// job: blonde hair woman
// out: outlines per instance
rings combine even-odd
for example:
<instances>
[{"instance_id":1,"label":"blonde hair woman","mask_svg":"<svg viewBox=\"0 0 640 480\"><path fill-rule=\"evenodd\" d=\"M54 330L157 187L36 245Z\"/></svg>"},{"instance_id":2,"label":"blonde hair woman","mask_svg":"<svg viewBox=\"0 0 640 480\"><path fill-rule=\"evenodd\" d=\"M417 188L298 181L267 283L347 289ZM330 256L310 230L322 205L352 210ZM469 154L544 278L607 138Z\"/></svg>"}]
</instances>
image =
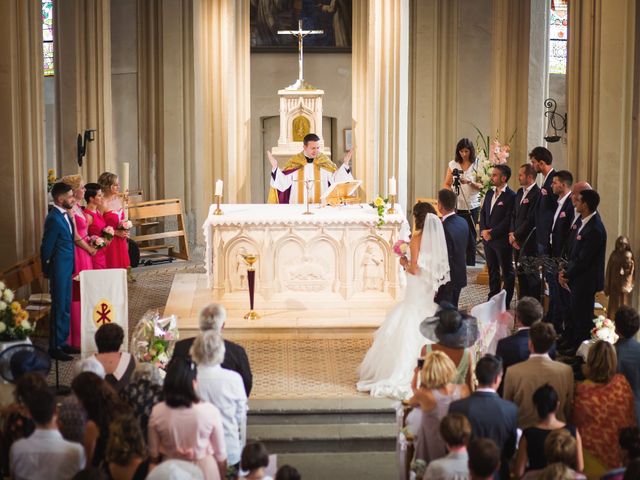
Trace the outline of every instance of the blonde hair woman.
<instances>
[{"instance_id":1,"label":"blonde hair woman","mask_svg":"<svg viewBox=\"0 0 640 480\"><path fill-rule=\"evenodd\" d=\"M458 370L452 360L444 353L440 351L432 351L426 355L421 369L416 368L412 382L413 397L409 401L410 405L419 407L422 412L421 424L416 436L416 459L421 459L428 463L433 460L444 457L446 453L446 445L440 433L439 428L440 421L448 414L449 405L454 401L466 397L471 393L465 384L452 384ZM418 376L421 380L418 386Z\"/></svg>"},{"instance_id":2,"label":"blonde hair woman","mask_svg":"<svg viewBox=\"0 0 640 480\"><path fill-rule=\"evenodd\" d=\"M114 229L115 235L106 253L106 260L107 268L128 268L130 264L127 239L129 235L128 231L122 228L118 228L125 219L124 203L120 197L120 189L118 176L109 172L104 172L99 177L98 182L103 192L103 216L106 224Z\"/></svg>"}]
</instances>

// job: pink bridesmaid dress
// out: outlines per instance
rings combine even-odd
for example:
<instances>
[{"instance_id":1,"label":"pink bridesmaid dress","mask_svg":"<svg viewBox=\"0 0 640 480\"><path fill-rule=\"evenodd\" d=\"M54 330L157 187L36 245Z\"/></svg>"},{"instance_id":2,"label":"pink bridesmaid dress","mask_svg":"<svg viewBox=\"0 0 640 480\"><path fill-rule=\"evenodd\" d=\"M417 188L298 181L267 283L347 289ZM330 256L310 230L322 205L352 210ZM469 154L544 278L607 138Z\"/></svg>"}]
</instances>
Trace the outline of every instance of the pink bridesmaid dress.
<instances>
[{"instance_id":1,"label":"pink bridesmaid dress","mask_svg":"<svg viewBox=\"0 0 640 480\"><path fill-rule=\"evenodd\" d=\"M74 269L72 287L72 297L70 327L69 336L66 342L72 347L80 348L81 322L80 285L79 279L75 280L81 271L93 269L93 265L92 256L85 250L76 245L74 246ZM81 208L77 207L74 211L75 222L78 235L88 243L88 223Z\"/></svg>"},{"instance_id":2,"label":"pink bridesmaid dress","mask_svg":"<svg viewBox=\"0 0 640 480\"><path fill-rule=\"evenodd\" d=\"M106 258L107 268L126 268L130 266L130 261L128 251L127 239L115 235L106 251ZM104 214L104 218L107 225L112 227L116 230L120 221L125 220L124 210L122 208L116 211L109 211Z\"/></svg>"},{"instance_id":3,"label":"pink bridesmaid dress","mask_svg":"<svg viewBox=\"0 0 640 480\"><path fill-rule=\"evenodd\" d=\"M90 236L94 236L104 237L103 230L107 225L102 214L97 210L94 212L88 209L85 209L85 214L90 215L93 219L93 223L89 225L88 232ZM107 269L106 252L109 248L109 245L97 251L97 253L92 257L93 269Z\"/></svg>"}]
</instances>

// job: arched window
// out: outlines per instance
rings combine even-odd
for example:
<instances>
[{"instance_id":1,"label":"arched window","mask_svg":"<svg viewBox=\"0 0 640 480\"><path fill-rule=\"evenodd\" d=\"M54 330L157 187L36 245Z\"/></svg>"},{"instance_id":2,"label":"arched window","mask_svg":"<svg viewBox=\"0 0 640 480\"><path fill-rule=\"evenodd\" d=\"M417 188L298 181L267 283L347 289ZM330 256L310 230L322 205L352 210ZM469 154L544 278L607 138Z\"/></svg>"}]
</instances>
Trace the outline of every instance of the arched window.
<instances>
[{"instance_id":1,"label":"arched window","mask_svg":"<svg viewBox=\"0 0 640 480\"><path fill-rule=\"evenodd\" d=\"M551 9L549 18L550 22L549 31L549 74L566 74L567 52L568 21L567 0L551 0Z\"/></svg>"},{"instance_id":2,"label":"arched window","mask_svg":"<svg viewBox=\"0 0 640 480\"><path fill-rule=\"evenodd\" d=\"M54 76L54 58L53 25L53 0L42 0L42 20L43 42L43 60L44 76Z\"/></svg>"}]
</instances>

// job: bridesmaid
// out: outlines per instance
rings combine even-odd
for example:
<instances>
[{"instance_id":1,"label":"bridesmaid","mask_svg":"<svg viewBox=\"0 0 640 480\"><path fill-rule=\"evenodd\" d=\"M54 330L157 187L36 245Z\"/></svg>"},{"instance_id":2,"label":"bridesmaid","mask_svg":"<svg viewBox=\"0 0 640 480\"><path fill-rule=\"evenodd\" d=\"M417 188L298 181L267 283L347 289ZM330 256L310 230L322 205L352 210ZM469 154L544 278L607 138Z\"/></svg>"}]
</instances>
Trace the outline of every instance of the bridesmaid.
<instances>
[{"instance_id":1,"label":"bridesmaid","mask_svg":"<svg viewBox=\"0 0 640 480\"><path fill-rule=\"evenodd\" d=\"M61 181L72 187L76 202L70 214L74 228L74 240L75 244L74 253L74 267L72 287L72 296L70 326L69 338L66 343L79 353L80 344L81 324L80 287L79 275L81 271L93 269L93 263L92 258L96 253L96 249L91 246L88 239L87 222L86 218L80 204L84 198L85 190L84 183L80 175L70 175L62 178Z\"/></svg>"},{"instance_id":2,"label":"bridesmaid","mask_svg":"<svg viewBox=\"0 0 640 480\"><path fill-rule=\"evenodd\" d=\"M120 190L118 176L109 172L104 172L99 176L98 183L103 191L104 197L103 216L107 225L114 228L115 235L110 245L106 251L106 258L107 268L123 268L127 269L130 265L127 240L129 232L125 230L118 230L117 228L120 222L125 220L125 214L123 202L119 194Z\"/></svg>"},{"instance_id":3,"label":"bridesmaid","mask_svg":"<svg viewBox=\"0 0 640 480\"><path fill-rule=\"evenodd\" d=\"M93 269L103 269L107 268L106 257L106 252L109 248L110 240L105 238L103 230L107 225L102 214L103 204L103 193L99 184L95 183L89 183L85 185L85 191L84 198L86 203L86 207L84 211L88 222L88 232L90 236L96 236L104 238L106 246L98 250L96 254L92 257L93 263Z\"/></svg>"}]
</instances>

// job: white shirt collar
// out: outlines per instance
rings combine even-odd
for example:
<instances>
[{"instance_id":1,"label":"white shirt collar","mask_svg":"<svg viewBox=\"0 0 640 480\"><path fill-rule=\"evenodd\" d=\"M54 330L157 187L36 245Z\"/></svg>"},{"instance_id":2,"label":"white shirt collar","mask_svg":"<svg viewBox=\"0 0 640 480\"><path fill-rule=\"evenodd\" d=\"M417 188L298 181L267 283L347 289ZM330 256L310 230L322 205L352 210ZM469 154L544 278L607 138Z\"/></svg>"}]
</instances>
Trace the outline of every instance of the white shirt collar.
<instances>
[{"instance_id":1,"label":"white shirt collar","mask_svg":"<svg viewBox=\"0 0 640 480\"><path fill-rule=\"evenodd\" d=\"M477 392L494 393L495 395L496 391L494 389L490 388L486 387L488 388L477 388L476 391Z\"/></svg>"},{"instance_id":2,"label":"white shirt collar","mask_svg":"<svg viewBox=\"0 0 640 480\"><path fill-rule=\"evenodd\" d=\"M59 205L54 204L54 207L63 214L63 215L68 213L67 210L62 207L58 206Z\"/></svg>"},{"instance_id":3,"label":"white shirt collar","mask_svg":"<svg viewBox=\"0 0 640 480\"><path fill-rule=\"evenodd\" d=\"M571 191L569 191L563 196L558 198L557 202L558 204L558 208L562 208L563 205L567 199L571 194Z\"/></svg>"},{"instance_id":4,"label":"white shirt collar","mask_svg":"<svg viewBox=\"0 0 640 480\"><path fill-rule=\"evenodd\" d=\"M537 358L535 357L544 358L548 358L550 359L548 352L542 354L530 352L529 358Z\"/></svg>"},{"instance_id":5,"label":"white shirt collar","mask_svg":"<svg viewBox=\"0 0 640 480\"><path fill-rule=\"evenodd\" d=\"M551 168L548 173L544 176L543 183L544 184L551 173L555 171L553 170L555 169Z\"/></svg>"},{"instance_id":6,"label":"white shirt collar","mask_svg":"<svg viewBox=\"0 0 640 480\"><path fill-rule=\"evenodd\" d=\"M578 230L577 234L581 233L580 232L588 222L597 212L597 210L596 210L582 220L582 223L579 229Z\"/></svg>"},{"instance_id":7,"label":"white shirt collar","mask_svg":"<svg viewBox=\"0 0 640 480\"><path fill-rule=\"evenodd\" d=\"M535 183L536 182L532 182L528 187L523 187L523 196L524 198L533 187L534 187Z\"/></svg>"},{"instance_id":8,"label":"white shirt collar","mask_svg":"<svg viewBox=\"0 0 640 480\"><path fill-rule=\"evenodd\" d=\"M441 221L444 222L445 220L446 219L453 215L455 215L455 211L453 211L447 214L442 216Z\"/></svg>"},{"instance_id":9,"label":"white shirt collar","mask_svg":"<svg viewBox=\"0 0 640 480\"><path fill-rule=\"evenodd\" d=\"M525 330L529 330L531 328L529 327L520 327L517 329L517 333L518 332Z\"/></svg>"}]
</instances>

